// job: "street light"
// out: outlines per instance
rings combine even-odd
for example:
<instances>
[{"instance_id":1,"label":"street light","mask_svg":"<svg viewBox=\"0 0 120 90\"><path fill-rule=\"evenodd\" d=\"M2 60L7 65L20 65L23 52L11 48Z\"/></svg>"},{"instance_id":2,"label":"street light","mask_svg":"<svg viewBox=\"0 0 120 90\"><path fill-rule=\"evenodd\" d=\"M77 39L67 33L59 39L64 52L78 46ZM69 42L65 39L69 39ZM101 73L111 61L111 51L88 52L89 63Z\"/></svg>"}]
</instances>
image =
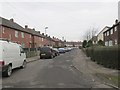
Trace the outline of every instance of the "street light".
<instances>
[{"instance_id":1,"label":"street light","mask_svg":"<svg viewBox=\"0 0 120 90\"><path fill-rule=\"evenodd\" d=\"M45 27L45 36L47 34L46 31L47 28L48 30L48 27Z\"/></svg>"}]
</instances>

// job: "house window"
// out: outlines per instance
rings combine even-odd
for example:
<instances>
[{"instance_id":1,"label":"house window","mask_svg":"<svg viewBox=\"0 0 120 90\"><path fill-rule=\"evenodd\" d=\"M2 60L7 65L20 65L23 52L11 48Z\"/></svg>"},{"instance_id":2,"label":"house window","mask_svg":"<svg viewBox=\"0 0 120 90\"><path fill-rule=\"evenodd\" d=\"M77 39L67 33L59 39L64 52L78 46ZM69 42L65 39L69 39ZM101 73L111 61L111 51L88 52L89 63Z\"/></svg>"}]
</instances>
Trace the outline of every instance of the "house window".
<instances>
[{"instance_id":1,"label":"house window","mask_svg":"<svg viewBox=\"0 0 120 90\"><path fill-rule=\"evenodd\" d=\"M115 39L115 45L117 45L117 39Z\"/></svg>"},{"instance_id":2,"label":"house window","mask_svg":"<svg viewBox=\"0 0 120 90\"><path fill-rule=\"evenodd\" d=\"M31 39L31 35L30 33L30 37Z\"/></svg>"},{"instance_id":3,"label":"house window","mask_svg":"<svg viewBox=\"0 0 120 90\"><path fill-rule=\"evenodd\" d=\"M113 46L113 41L111 39L109 42L109 46Z\"/></svg>"},{"instance_id":4,"label":"house window","mask_svg":"<svg viewBox=\"0 0 120 90\"><path fill-rule=\"evenodd\" d=\"M3 26L2 30L4 31L1 32L5 33L5 28Z\"/></svg>"},{"instance_id":5,"label":"house window","mask_svg":"<svg viewBox=\"0 0 120 90\"><path fill-rule=\"evenodd\" d=\"M21 34L22 38L24 38L24 33L22 31Z\"/></svg>"},{"instance_id":6,"label":"house window","mask_svg":"<svg viewBox=\"0 0 120 90\"><path fill-rule=\"evenodd\" d=\"M105 46L108 46L109 44L109 42L107 40L105 43Z\"/></svg>"},{"instance_id":7,"label":"house window","mask_svg":"<svg viewBox=\"0 0 120 90\"><path fill-rule=\"evenodd\" d=\"M115 31L117 31L117 25L115 28Z\"/></svg>"},{"instance_id":8,"label":"house window","mask_svg":"<svg viewBox=\"0 0 120 90\"><path fill-rule=\"evenodd\" d=\"M107 36L109 36L109 31L107 31Z\"/></svg>"},{"instance_id":9,"label":"house window","mask_svg":"<svg viewBox=\"0 0 120 90\"><path fill-rule=\"evenodd\" d=\"M43 37L42 40L43 42Z\"/></svg>"},{"instance_id":10,"label":"house window","mask_svg":"<svg viewBox=\"0 0 120 90\"><path fill-rule=\"evenodd\" d=\"M113 29L111 29L111 34L113 34Z\"/></svg>"},{"instance_id":11,"label":"house window","mask_svg":"<svg viewBox=\"0 0 120 90\"><path fill-rule=\"evenodd\" d=\"M15 37L18 37L18 31L15 31Z\"/></svg>"}]
</instances>

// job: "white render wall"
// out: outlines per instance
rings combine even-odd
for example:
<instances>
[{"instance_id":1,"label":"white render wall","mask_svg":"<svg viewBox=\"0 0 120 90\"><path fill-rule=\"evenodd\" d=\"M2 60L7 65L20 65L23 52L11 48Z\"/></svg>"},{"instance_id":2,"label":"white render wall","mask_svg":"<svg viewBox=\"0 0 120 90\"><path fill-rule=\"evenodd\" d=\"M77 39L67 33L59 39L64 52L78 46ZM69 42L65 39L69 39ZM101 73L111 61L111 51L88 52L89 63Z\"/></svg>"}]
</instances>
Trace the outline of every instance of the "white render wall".
<instances>
[{"instance_id":1,"label":"white render wall","mask_svg":"<svg viewBox=\"0 0 120 90\"><path fill-rule=\"evenodd\" d=\"M108 29L110 28L106 27L97 35L97 41L101 40L104 41L104 39L103 32L104 32Z\"/></svg>"}]
</instances>

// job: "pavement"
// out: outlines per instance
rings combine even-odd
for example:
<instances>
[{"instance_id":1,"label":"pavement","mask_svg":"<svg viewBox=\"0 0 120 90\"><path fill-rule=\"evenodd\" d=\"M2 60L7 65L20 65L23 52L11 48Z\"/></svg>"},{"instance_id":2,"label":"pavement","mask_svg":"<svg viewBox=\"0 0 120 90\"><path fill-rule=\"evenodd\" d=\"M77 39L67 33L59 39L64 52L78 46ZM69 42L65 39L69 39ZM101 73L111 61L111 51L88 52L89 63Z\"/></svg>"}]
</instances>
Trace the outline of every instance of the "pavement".
<instances>
[{"instance_id":1,"label":"pavement","mask_svg":"<svg viewBox=\"0 0 120 90\"><path fill-rule=\"evenodd\" d=\"M81 72L85 74L86 75L88 75L86 76L92 78L94 82L97 81L103 82L104 84L108 85L117 89L120 89L119 86L118 79L116 82L112 81L112 79L114 76L117 80L119 76L118 72L119 74L119 70L112 69L103 67L104 66L99 65L95 62L91 61L90 58L85 55L83 51L82 53L82 50L77 50L76 52L76 56L79 56L75 58L74 58L73 62L75 67Z\"/></svg>"},{"instance_id":2,"label":"pavement","mask_svg":"<svg viewBox=\"0 0 120 90\"><path fill-rule=\"evenodd\" d=\"M31 57L26 59L27 63L35 61L40 59L40 56L34 56L36 57Z\"/></svg>"},{"instance_id":3,"label":"pavement","mask_svg":"<svg viewBox=\"0 0 120 90\"><path fill-rule=\"evenodd\" d=\"M3 77L2 80L2 84L3 88L40 88L110 88L114 88L110 86L105 84L95 76L93 70L89 69L88 61L87 63L86 60L87 58L81 50L77 49L71 51L56 57L52 59L39 59L39 56L30 58L27 59L27 67L24 69L15 69L13 72L12 76L7 78L8 77Z\"/></svg>"}]
</instances>

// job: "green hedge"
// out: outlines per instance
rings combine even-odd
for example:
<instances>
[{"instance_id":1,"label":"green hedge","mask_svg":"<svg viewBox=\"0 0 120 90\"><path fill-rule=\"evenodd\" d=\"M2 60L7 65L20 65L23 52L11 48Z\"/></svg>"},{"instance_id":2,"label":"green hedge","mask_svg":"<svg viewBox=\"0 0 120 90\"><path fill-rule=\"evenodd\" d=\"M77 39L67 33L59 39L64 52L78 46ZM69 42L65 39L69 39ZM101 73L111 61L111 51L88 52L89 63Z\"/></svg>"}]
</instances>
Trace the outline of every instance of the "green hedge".
<instances>
[{"instance_id":1,"label":"green hedge","mask_svg":"<svg viewBox=\"0 0 120 90\"><path fill-rule=\"evenodd\" d=\"M91 60L95 61L99 64L103 65L103 66L111 68L120 69L120 65L118 63L118 54L120 50L120 48L117 46L112 46L108 47L104 46L98 46L94 47L90 47L85 49L85 52L87 56L91 58Z\"/></svg>"}]
</instances>

